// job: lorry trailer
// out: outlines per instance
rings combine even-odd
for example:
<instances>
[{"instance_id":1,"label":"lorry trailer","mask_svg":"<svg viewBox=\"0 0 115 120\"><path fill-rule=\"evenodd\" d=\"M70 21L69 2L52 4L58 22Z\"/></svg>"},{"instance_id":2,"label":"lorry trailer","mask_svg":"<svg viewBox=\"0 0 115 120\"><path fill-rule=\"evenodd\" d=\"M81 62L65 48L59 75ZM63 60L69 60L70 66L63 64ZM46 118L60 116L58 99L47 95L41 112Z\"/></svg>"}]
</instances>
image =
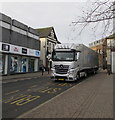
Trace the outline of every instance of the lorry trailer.
<instances>
[{"instance_id":1,"label":"lorry trailer","mask_svg":"<svg viewBox=\"0 0 115 120\"><path fill-rule=\"evenodd\" d=\"M97 53L86 46L82 44L78 44L70 43L66 44L65 43L61 44L58 44L56 45L52 54L52 68L51 77L53 80L57 80L74 81L80 79L80 77L88 77L86 76L90 73L94 73L94 75L97 71L99 66L98 63L98 55Z\"/></svg>"}]
</instances>

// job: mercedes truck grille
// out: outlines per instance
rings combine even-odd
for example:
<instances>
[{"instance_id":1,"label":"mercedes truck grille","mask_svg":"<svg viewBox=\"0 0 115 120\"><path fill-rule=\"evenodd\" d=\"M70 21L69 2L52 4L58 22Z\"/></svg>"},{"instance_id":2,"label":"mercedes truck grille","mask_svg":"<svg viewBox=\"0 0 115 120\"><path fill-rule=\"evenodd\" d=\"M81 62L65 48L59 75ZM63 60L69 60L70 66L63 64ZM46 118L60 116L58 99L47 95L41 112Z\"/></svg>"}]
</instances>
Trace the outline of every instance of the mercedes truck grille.
<instances>
[{"instance_id":1,"label":"mercedes truck grille","mask_svg":"<svg viewBox=\"0 0 115 120\"><path fill-rule=\"evenodd\" d=\"M67 65L55 65L55 70L57 74L67 74L69 66Z\"/></svg>"}]
</instances>

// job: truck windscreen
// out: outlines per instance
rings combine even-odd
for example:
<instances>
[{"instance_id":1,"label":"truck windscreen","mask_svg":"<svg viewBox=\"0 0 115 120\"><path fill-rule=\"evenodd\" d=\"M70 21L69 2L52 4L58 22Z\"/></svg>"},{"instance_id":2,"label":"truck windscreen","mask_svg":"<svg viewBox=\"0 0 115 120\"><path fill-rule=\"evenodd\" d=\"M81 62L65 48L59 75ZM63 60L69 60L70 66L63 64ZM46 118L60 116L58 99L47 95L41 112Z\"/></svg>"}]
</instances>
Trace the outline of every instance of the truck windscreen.
<instances>
[{"instance_id":1,"label":"truck windscreen","mask_svg":"<svg viewBox=\"0 0 115 120\"><path fill-rule=\"evenodd\" d=\"M74 61L75 56L74 58L74 52L72 51L56 51L53 53L52 60L55 61Z\"/></svg>"}]
</instances>

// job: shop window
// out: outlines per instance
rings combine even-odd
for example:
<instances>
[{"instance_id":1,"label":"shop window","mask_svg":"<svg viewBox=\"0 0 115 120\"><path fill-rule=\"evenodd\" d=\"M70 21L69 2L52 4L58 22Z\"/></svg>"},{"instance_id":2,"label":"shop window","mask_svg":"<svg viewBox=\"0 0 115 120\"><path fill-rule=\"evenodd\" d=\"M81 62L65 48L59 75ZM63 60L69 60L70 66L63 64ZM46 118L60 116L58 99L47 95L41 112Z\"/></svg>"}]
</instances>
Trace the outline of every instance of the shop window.
<instances>
[{"instance_id":1,"label":"shop window","mask_svg":"<svg viewBox=\"0 0 115 120\"><path fill-rule=\"evenodd\" d=\"M22 58L21 61L21 72L26 72L27 70L27 58Z\"/></svg>"},{"instance_id":2,"label":"shop window","mask_svg":"<svg viewBox=\"0 0 115 120\"><path fill-rule=\"evenodd\" d=\"M1 54L0 55L0 73L4 74L5 61L5 55Z\"/></svg>"},{"instance_id":3,"label":"shop window","mask_svg":"<svg viewBox=\"0 0 115 120\"><path fill-rule=\"evenodd\" d=\"M29 59L29 64L28 71L30 72L34 72L34 64L35 60L33 59Z\"/></svg>"},{"instance_id":4,"label":"shop window","mask_svg":"<svg viewBox=\"0 0 115 120\"><path fill-rule=\"evenodd\" d=\"M18 72L18 57L16 57L12 56L11 58L10 71L11 72L15 72L13 73Z\"/></svg>"}]
</instances>

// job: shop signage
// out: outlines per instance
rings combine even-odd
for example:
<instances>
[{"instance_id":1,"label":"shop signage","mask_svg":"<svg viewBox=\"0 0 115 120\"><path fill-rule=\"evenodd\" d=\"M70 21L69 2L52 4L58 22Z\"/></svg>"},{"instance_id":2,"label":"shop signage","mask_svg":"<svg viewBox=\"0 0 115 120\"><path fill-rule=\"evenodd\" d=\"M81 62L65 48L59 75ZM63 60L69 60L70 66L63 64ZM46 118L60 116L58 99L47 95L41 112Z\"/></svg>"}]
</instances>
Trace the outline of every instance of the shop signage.
<instances>
[{"instance_id":1,"label":"shop signage","mask_svg":"<svg viewBox=\"0 0 115 120\"><path fill-rule=\"evenodd\" d=\"M19 52L19 49L16 47L14 47L13 51L15 52Z\"/></svg>"},{"instance_id":2,"label":"shop signage","mask_svg":"<svg viewBox=\"0 0 115 120\"><path fill-rule=\"evenodd\" d=\"M36 52L36 56L40 57L40 51L37 50Z\"/></svg>"},{"instance_id":3,"label":"shop signage","mask_svg":"<svg viewBox=\"0 0 115 120\"><path fill-rule=\"evenodd\" d=\"M21 47L13 45L10 45L11 49L10 52L12 53L21 54Z\"/></svg>"},{"instance_id":4,"label":"shop signage","mask_svg":"<svg viewBox=\"0 0 115 120\"><path fill-rule=\"evenodd\" d=\"M2 44L2 50L5 51L9 51L10 47L10 46L6 44Z\"/></svg>"},{"instance_id":5,"label":"shop signage","mask_svg":"<svg viewBox=\"0 0 115 120\"><path fill-rule=\"evenodd\" d=\"M26 48L22 48L22 52L23 54L27 54L27 49Z\"/></svg>"},{"instance_id":6,"label":"shop signage","mask_svg":"<svg viewBox=\"0 0 115 120\"><path fill-rule=\"evenodd\" d=\"M35 56L35 51L31 49L29 49L29 55Z\"/></svg>"},{"instance_id":7,"label":"shop signage","mask_svg":"<svg viewBox=\"0 0 115 120\"><path fill-rule=\"evenodd\" d=\"M0 52L3 52L16 54L25 55L29 56L40 57L40 51L38 50L28 48L14 45L10 44L8 44L0 42Z\"/></svg>"}]
</instances>

